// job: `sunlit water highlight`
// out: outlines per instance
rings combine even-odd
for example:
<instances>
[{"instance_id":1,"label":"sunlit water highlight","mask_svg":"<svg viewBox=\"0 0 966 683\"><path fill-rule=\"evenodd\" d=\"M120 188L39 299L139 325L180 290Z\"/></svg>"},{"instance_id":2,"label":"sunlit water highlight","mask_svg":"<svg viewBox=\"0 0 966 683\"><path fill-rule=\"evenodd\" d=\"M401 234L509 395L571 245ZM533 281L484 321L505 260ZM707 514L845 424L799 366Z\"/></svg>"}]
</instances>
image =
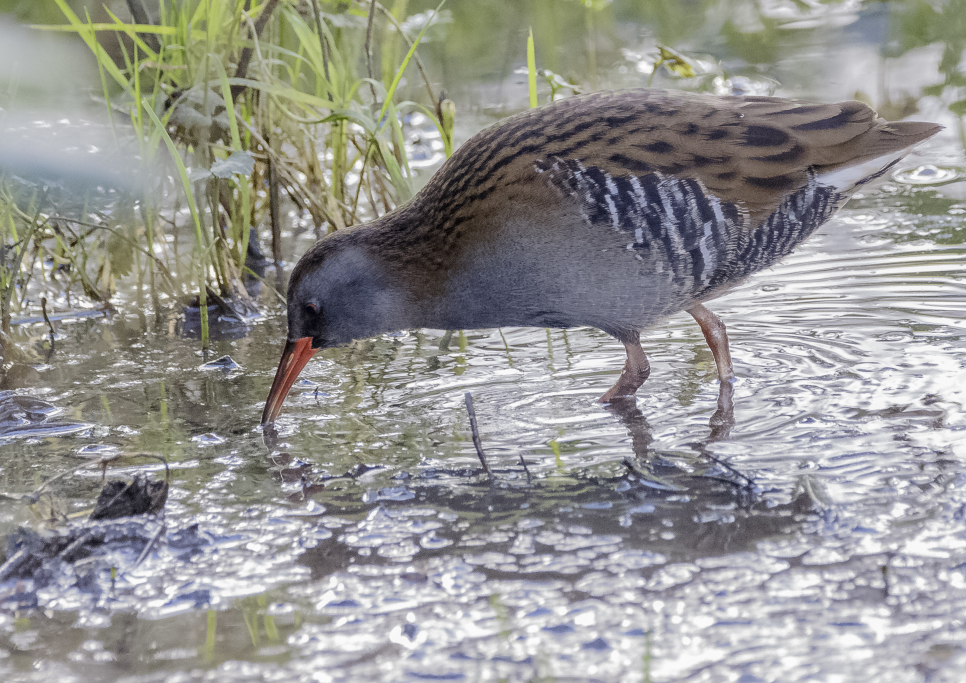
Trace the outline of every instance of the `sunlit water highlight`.
<instances>
[{"instance_id":1,"label":"sunlit water highlight","mask_svg":"<svg viewBox=\"0 0 966 683\"><path fill-rule=\"evenodd\" d=\"M86 583L72 583L76 567L35 595L40 611L26 621L4 614L0 671L27 680L169 679L257 680L298 675L315 680L476 680L484 674L522 681L538 676L585 680L659 680L830 680L921 680L921 670L953 671L966 657L958 645L966 596L963 469L966 420L965 248L930 240L934 216L914 217L903 208L934 196L934 190L911 188L855 201L791 258L716 303L714 308L728 324L736 368L736 425L724 436L708 427L719 394L712 358L690 318L678 315L646 336L653 372L636 406L607 411L594 402L621 369L621 345L595 330L467 331L441 350L442 333L422 331L375 339L319 354L286 404L277 449L267 452L255 427L283 333L277 315L257 324L251 337L216 344L241 367L204 370L194 342L143 329L137 317L79 321L64 327L55 362L35 370L26 385L55 387L42 400L61 409L46 419L80 425L74 435L16 431L4 446L7 489L32 470L44 475L114 451L164 453L174 472L163 541L135 568L136 551L116 551ZM479 473L463 404L463 392L472 391L493 478ZM92 471L60 494L79 507L94 497L101 475ZM10 608L30 587L7 584L4 599ZM11 531L18 506L4 502L3 527Z\"/></svg>"},{"instance_id":2,"label":"sunlit water highlight","mask_svg":"<svg viewBox=\"0 0 966 683\"><path fill-rule=\"evenodd\" d=\"M267 451L256 427L285 332L278 308L243 339L216 341L211 358L232 357L212 368L171 319L140 315L130 299L113 319L61 320L55 354L43 365L10 369L2 397L0 533L7 534L28 518L21 495L79 463L119 453L164 455L172 472L165 520L108 529L124 542L57 569L43 588L12 580L0 585L0 678L21 681L316 681L523 680L628 681L959 681L966 666L966 413L966 209L961 152L945 139L904 162L890 179L867 190L791 257L710 306L728 325L736 368L734 428L711 427L719 391L712 357L692 319L681 313L648 333L644 343L654 369L635 406L607 410L596 403L624 363L621 344L594 330L465 331L444 345L442 331L419 331L375 339L318 354L286 402L277 448ZM766 2L788 28L852 24L861 5L851 2L811 12ZM51 487L68 513L89 508L101 485L101 470L89 467ZM480 474L462 399L472 391L492 478ZM439 141L430 132L410 139L423 166L439 162ZM165 476L162 464L112 464L108 474ZM36 322L22 329L41 340L47 331ZM794 60L781 73L800 73Z\"/></svg>"}]
</instances>

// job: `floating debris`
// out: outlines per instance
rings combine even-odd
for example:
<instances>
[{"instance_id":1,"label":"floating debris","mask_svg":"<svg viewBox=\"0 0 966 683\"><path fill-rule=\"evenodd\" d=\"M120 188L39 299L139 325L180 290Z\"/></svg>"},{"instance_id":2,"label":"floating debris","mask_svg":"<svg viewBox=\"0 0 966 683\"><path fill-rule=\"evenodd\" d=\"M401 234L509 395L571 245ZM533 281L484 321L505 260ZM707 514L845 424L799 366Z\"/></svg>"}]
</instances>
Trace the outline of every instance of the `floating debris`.
<instances>
[{"instance_id":1,"label":"floating debris","mask_svg":"<svg viewBox=\"0 0 966 683\"><path fill-rule=\"evenodd\" d=\"M219 435L212 433L205 433L207 434L196 435L191 437L191 441L197 443L202 446L219 445L225 443L226 439Z\"/></svg>"},{"instance_id":2,"label":"floating debris","mask_svg":"<svg viewBox=\"0 0 966 683\"><path fill-rule=\"evenodd\" d=\"M77 455L85 458L102 459L110 459L115 457L120 454L121 450L118 446L107 444L88 444L76 450Z\"/></svg>"},{"instance_id":3,"label":"floating debris","mask_svg":"<svg viewBox=\"0 0 966 683\"><path fill-rule=\"evenodd\" d=\"M168 480L156 481L137 475L131 481L111 480L103 487L93 511L87 520L69 523L60 500L51 494L41 493L32 508L47 524L40 532L23 527L8 536L5 543L6 559L0 567L0 584L10 581L18 582L10 592L0 592L0 607L16 609L28 609L38 606L37 591L55 583L63 587L71 585L84 592L99 594L102 590L100 583L107 568L113 574L119 566L137 566L156 544L164 532L165 524L154 516L163 510L168 494Z\"/></svg>"},{"instance_id":4,"label":"floating debris","mask_svg":"<svg viewBox=\"0 0 966 683\"><path fill-rule=\"evenodd\" d=\"M221 296L209 287L206 291L207 314L211 340L227 339L239 339L247 336L251 329L251 323L259 317L260 313L253 303L242 296ZM183 316L179 326L179 334L186 338L200 338L201 330L200 300L198 296L193 296L184 302Z\"/></svg>"},{"instance_id":5,"label":"floating debris","mask_svg":"<svg viewBox=\"0 0 966 683\"><path fill-rule=\"evenodd\" d=\"M148 514L157 514L163 510L168 494L168 485L166 481L154 481L136 475L131 482L120 480L109 481L103 488L89 520L104 520Z\"/></svg>"},{"instance_id":6,"label":"floating debris","mask_svg":"<svg viewBox=\"0 0 966 683\"><path fill-rule=\"evenodd\" d=\"M210 340L228 340L246 338L252 327L241 318L219 306L213 304L208 306L208 320L210 328ZM184 337L192 339L200 339L201 328L200 317L200 309L196 301L185 308L184 317L180 326L180 334Z\"/></svg>"},{"instance_id":7,"label":"floating debris","mask_svg":"<svg viewBox=\"0 0 966 683\"><path fill-rule=\"evenodd\" d=\"M109 552L129 551L134 559L139 556L156 535L158 522L149 525L136 520L126 520L122 522L111 521L77 524L42 532L21 528L9 536L6 543L7 559L0 567L0 583L11 580L33 579L36 588L43 587L65 572L62 564L69 564L98 555L105 555ZM85 574L93 570L92 563L85 563ZM83 583L80 576L78 583Z\"/></svg>"},{"instance_id":8,"label":"floating debris","mask_svg":"<svg viewBox=\"0 0 966 683\"><path fill-rule=\"evenodd\" d=\"M233 371L242 369L242 366L232 359L228 354L215 360L203 364L198 368L203 371L218 370L227 373Z\"/></svg>"},{"instance_id":9,"label":"floating debris","mask_svg":"<svg viewBox=\"0 0 966 683\"><path fill-rule=\"evenodd\" d=\"M61 413L63 409L50 403L33 397L15 394L11 392L0 392L0 438L59 436L89 429L92 425L85 423L60 421L49 419Z\"/></svg>"}]
</instances>

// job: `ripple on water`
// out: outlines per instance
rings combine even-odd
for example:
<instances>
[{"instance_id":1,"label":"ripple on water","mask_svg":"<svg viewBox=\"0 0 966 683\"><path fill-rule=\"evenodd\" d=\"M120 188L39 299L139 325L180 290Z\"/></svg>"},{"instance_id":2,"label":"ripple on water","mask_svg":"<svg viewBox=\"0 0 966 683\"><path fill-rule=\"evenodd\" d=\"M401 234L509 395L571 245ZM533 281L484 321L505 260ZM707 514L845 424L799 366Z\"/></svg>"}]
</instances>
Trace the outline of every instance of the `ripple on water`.
<instances>
[{"instance_id":1,"label":"ripple on water","mask_svg":"<svg viewBox=\"0 0 966 683\"><path fill-rule=\"evenodd\" d=\"M940 184L951 181L958 177L958 173L955 169L945 168L940 168L931 164L927 164L911 169L899 170L893 173L893 179L899 182L911 185L929 185Z\"/></svg>"},{"instance_id":2,"label":"ripple on water","mask_svg":"<svg viewBox=\"0 0 966 683\"><path fill-rule=\"evenodd\" d=\"M645 335L653 372L636 405L605 409L594 402L620 372L621 344L595 330L468 331L440 351L441 333L426 330L318 353L279 421L280 443L269 458L255 426L275 368L282 323L261 320L247 340L216 343L242 367L228 372L199 372L193 347L183 340L147 337L144 364L103 367L117 350L104 342L106 328L131 337L125 319L74 324L77 352L51 405L61 410L31 417L17 404L17 429L78 420L101 429L60 434L37 431L5 443L4 486L25 494L81 456L152 452L168 459L173 483L163 533L140 565L121 554L83 585L55 582L36 593L40 608L72 611L69 628L40 612L26 625L0 613L0 650L20 656L30 650L47 679L83 669L101 674L108 659L136 658L137 681L288 679L327 676L329 680L627 679L641 674L646 651L652 680L922 680L920 672L960 666L966 604L966 466L966 288L963 245L935 245L898 192L884 206L864 199L787 260L710 306L728 323L736 369L734 426L711 428L719 397L713 359L689 316L677 315ZM463 403L463 392L472 391L492 476L480 474ZM98 487L99 470L52 487L78 510ZM9 530L18 511L10 499L0 513ZM205 652L209 628L215 628L213 655Z\"/></svg>"}]
</instances>

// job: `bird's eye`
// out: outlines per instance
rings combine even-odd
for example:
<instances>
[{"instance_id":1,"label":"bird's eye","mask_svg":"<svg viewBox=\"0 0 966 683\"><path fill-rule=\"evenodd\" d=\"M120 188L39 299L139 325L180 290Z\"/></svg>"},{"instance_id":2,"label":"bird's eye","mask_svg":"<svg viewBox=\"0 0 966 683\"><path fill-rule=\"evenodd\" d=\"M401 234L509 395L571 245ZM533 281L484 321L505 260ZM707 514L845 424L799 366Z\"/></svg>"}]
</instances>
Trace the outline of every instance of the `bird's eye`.
<instances>
[{"instance_id":1,"label":"bird's eye","mask_svg":"<svg viewBox=\"0 0 966 683\"><path fill-rule=\"evenodd\" d=\"M314 316L318 314L319 310L317 305L313 303L308 303L304 305L304 311L307 316Z\"/></svg>"}]
</instances>

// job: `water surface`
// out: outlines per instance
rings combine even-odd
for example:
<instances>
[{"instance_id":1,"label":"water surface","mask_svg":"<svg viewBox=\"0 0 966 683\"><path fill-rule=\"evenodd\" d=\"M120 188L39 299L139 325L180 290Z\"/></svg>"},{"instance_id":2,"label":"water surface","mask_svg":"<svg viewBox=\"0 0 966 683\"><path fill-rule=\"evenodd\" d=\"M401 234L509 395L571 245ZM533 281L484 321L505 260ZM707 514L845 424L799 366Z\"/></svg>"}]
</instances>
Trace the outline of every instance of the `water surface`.
<instances>
[{"instance_id":1,"label":"water surface","mask_svg":"<svg viewBox=\"0 0 966 683\"><path fill-rule=\"evenodd\" d=\"M242 338L214 341L212 359L228 354L240 367L207 369L196 341L182 337L176 317L139 312L134 292L123 295L115 316L58 321L55 352L46 362L7 370L0 405L11 428L0 434L0 533L35 520L18 497L86 459L115 453L164 455L172 473L165 517L143 531L160 539L137 565L141 540L60 569L43 589L11 581L0 587L0 676L22 681L290 681L427 680L956 681L966 664L966 512L966 168L946 100L917 97L920 115L951 127L852 202L791 257L709 306L728 324L736 374L734 427L711 426L720 393L712 357L691 317L680 313L645 335L652 373L635 404L603 408L595 400L613 383L623 363L622 345L596 330L467 330L444 343L444 331L422 330L389 335L316 354L285 404L277 447L267 450L256 427L284 338L283 311L266 295L267 314ZM781 94L839 97L862 72L827 66L875 62L896 39L884 27L905 17L905 5L817 4L806 27L772 9L786 27L760 76L778 79ZM612 32L597 37L601 55L636 49L639 37L668 29L662 19L614 3ZM91 507L102 482L100 468L88 468L49 486L67 514ZM934 81L941 44L933 41L912 56L890 57L886 69L923 68L912 90ZM479 74L474 93L504 107L517 87L512 62L498 79ZM471 391L492 475L480 473L463 401ZM108 467L109 476L164 472L162 464L143 458ZM598 78L626 85L620 63L598 56ZM45 337L43 324L21 326L20 340ZM463 5L454 4L453 35L461 35ZM683 6L675 16L686 25L695 11ZM702 17L729 10L705 2ZM466 118L479 121L495 114L480 108ZM683 34L682 49L702 33Z\"/></svg>"}]
</instances>

